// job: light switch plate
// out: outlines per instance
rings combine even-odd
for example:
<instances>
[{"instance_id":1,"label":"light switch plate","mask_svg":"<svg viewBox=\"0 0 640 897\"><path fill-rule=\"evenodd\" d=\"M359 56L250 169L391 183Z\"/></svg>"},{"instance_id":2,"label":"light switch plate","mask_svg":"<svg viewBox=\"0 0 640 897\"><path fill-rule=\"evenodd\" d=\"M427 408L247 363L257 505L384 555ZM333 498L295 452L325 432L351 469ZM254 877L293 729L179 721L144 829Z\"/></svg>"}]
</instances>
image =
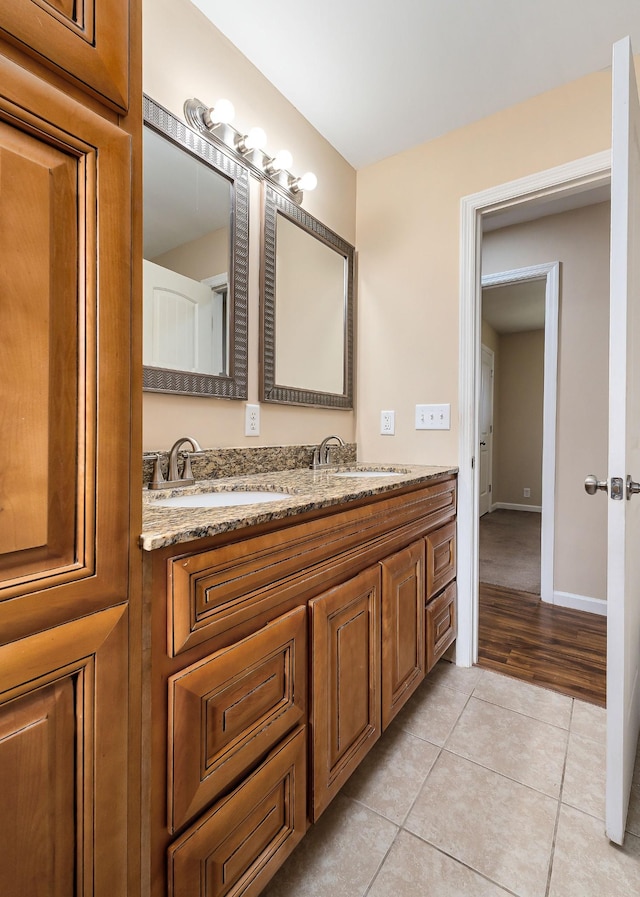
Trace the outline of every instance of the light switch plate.
<instances>
[{"instance_id":1,"label":"light switch plate","mask_svg":"<svg viewBox=\"0 0 640 897\"><path fill-rule=\"evenodd\" d=\"M444 404L420 404L415 406L415 430L428 429L450 429L450 403Z\"/></svg>"}]
</instances>

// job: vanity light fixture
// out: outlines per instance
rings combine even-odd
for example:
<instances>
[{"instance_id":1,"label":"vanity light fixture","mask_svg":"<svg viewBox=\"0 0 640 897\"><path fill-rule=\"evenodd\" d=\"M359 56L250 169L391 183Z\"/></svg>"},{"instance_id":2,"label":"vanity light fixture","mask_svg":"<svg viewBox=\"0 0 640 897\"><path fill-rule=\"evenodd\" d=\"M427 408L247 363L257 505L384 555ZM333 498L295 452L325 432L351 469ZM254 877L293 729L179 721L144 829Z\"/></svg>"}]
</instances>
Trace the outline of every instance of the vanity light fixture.
<instances>
[{"instance_id":1,"label":"vanity light fixture","mask_svg":"<svg viewBox=\"0 0 640 897\"><path fill-rule=\"evenodd\" d=\"M311 191L315 189L317 185L317 176L312 172L307 172L299 178L290 179L289 188L294 194L303 191Z\"/></svg>"},{"instance_id":2,"label":"vanity light fixture","mask_svg":"<svg viewBox=\"0 0 640 897\"><path fill-rule=\"evenodd\" d=\"M235 111L233 104L228 100L223 98L216 101L214 106L203 110L202 117L203 122L208 130L212 130L222 124L228 124L234 119Z\"/></svg>"},{"instance_id":3,"label":"vanity light fixture","mask_svg":"<svg viewBox=\"0 0 640 897\"><path fill-rule=\"evenodd\" d=\"M197 98L185 100L184 107L185 119L190 126L237 155L258 174L286 192L292 200L298 204L302 203L303 191L314 190L317 185L317 177L310 171L300 177L294 176L289 170L292 163L292 157L290 151L282 150L271 157L265 150L267 136L261 128L253 128L245 135L230 124L234 114L233 104L227 100L218 100L213 107L208 107Z\"/></svg>"}]
</instances>

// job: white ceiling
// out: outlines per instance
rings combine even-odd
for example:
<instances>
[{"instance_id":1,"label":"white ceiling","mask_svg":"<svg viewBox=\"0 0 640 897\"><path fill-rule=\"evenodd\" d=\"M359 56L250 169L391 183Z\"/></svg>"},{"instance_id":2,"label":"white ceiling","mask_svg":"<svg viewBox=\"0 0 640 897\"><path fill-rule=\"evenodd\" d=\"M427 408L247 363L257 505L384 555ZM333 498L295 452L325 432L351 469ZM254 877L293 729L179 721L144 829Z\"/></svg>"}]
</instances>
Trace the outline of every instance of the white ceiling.
<instances>
[{"instance_id":1,"label":"white ceiling","mask_svg":"<svg viewBox=\"0 0 640 897\"><path fill-rule=\"evenodd\" d=\"M510 333L542 329L545 324L546 283L544 278L482 289L482 316L493 328L498 333Z\"/></svg>"},{"instance_id":2,"label":"white ceiling","mask_svg":"<svg viewBox=\"0 0 640 897\"><path fill-rule=\"evenodd\" d=\"M546 91L610 65L612 42L629 34L636 52L640 52L640 0L393 0L191 0L356 169L436 137Z\"/></svg>"}]
</instances>

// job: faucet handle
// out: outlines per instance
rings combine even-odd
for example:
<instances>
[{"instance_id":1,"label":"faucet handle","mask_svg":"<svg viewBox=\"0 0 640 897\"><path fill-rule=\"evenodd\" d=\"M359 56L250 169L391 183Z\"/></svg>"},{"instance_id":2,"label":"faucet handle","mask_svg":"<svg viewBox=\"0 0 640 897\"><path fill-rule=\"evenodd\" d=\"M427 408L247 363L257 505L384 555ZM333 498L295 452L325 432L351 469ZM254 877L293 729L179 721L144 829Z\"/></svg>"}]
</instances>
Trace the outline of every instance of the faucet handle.
<instances>
[{"instance_id":1,"label":"faucet handle","mask_svg":"<svg viewBox=\"0 0 640 897\"><path fill-rule=\"evenodd\" d=\"M162 472L160 461L160 454L157 453L149 458L153 457L153 467L152 478L149 484L149 488L156 489L162 488L162 485L166 482Z\"/></svg>"}]
</instances>

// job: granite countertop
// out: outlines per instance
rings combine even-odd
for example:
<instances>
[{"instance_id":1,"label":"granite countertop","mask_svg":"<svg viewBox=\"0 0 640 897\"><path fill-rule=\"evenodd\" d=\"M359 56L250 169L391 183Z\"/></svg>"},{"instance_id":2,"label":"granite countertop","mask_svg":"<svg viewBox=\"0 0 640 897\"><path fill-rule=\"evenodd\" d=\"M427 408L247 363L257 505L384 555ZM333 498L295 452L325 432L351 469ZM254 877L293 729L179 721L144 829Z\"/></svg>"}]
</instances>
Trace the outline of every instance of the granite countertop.
<instances>
[{"instance_id":1,"label":"granite countertop","mask_svg":"<svg viewBox=\"0 0 640 897\"><path fill-rule=\"evenodd\" d=\"M458 467L409 465L371 464L355 464L344 467L321 470L300 469L214 479L197 480L192 486L163 490L143 490L143 531L140 537L140 545L145 550L152 550L250 526L288 517L304 512L342 504L429 480L439 476L457 473ZM220 507L196 507L180 508L159 506L158 501L169 497L228 491L286 492L286 497L265 503ZM367 471L387 471L389 476L361 477L336 476L337 473Z\"/></svg>"}]
</instances>

